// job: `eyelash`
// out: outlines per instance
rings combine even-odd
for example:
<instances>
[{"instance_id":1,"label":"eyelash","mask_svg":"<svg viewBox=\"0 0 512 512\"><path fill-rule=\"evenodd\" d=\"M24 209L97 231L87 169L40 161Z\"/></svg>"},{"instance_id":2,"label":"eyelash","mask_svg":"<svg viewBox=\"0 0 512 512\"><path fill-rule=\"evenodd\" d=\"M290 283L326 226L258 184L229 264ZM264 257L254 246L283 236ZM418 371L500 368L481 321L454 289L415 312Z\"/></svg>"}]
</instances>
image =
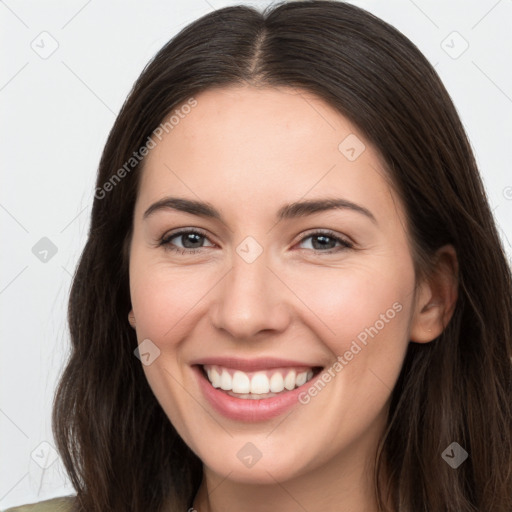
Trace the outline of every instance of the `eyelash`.
<instances>
[{"instance_id":1,"label":"eyelash","mask_svg":"<svg viewBox=\"0 0 512 512\"><path fill-rule=\"evenodd\" d=\"M195 234L205 238L208 238L205 232L198 229L185 229L164 236L159 240L158 245L164 247L164 249L181 254L181 255L194 254L201 251L205 247L191 249L175 247L171 245L170 241L173 239L186 234ZM333 232L329 230L320 230L307 233L302 236L301 237L298 243L301 244L304 240L318 236L326 236L340 243L341 247L334 248L324 251L312 249L313 252L319 255L322 254L331 254L354 248L354 244L345 239L338 236Z\"/></svg>"}]
</instances>

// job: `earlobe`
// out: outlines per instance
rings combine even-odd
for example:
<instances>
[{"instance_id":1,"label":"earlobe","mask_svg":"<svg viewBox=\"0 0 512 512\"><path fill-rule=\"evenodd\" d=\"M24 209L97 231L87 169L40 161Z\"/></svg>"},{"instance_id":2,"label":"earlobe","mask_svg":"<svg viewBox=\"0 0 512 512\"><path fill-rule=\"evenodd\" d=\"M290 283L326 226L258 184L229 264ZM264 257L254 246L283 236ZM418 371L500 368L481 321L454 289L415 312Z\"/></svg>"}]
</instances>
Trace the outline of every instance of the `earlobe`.
<instances>
[{"instance_id":1,"label":"earlobe","mask_svg":"<svg viewBox=\"0 0 512 512\"><path fill-rule=\"evenodd\" d=\"M128 320L130 324L134 329L136 325L136 323L135 317L133 311L133 310L130 310L129 314L128 312Z\"/></svg>"},{"instance_id":2,"label":"earlobe","mask_svg":"<svg viewBox=\"0 0 512 512\"><path fill-rule=\"evenodd\" d=\"M410 330L410 340L419 343L427 343L437 338L445 329L453 315L458 295L458 264L455 249L450 245L446 245L437 250L434 268L428 280L421 283L418 289L416 302Z\"/></svg>"}]
</instances>

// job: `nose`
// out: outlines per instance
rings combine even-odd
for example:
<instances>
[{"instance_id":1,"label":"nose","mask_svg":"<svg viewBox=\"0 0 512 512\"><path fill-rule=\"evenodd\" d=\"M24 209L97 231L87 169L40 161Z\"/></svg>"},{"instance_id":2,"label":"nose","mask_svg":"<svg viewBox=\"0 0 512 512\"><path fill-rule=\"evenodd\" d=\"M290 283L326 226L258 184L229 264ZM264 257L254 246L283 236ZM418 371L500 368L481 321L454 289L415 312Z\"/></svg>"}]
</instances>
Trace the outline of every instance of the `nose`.
<instances>
[{"instance_id":1,"label":"nose","mask_svg":"<svg viewBox=\"0 0 512 512\"><path fill-rule=\"evenodd\" d=\"M264 252L257 260L251 263L246 262L235 253L233 260L233 266L216 288L216 294L214 302L209 310L212 323L217 329L226 331L236 339L245 340L252 339L261 333L265 334L283 332L289 324L291 319L291 306L286 296L289 291L286 287L267 266L268 262Z\"/></svg>"}]
</instances>

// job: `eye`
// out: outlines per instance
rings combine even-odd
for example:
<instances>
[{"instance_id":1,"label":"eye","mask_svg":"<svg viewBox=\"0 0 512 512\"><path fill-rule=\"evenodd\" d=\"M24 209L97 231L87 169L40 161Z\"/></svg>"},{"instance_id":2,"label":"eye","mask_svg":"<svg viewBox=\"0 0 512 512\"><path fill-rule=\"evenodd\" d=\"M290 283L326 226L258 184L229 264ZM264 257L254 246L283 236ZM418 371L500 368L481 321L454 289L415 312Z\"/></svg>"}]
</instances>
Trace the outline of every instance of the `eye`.
<instances>
[{"instance_id":1,"label":"eye","mask_svg":"<svg viewBox=\"0 0 512 512\"><path fill-rule=\"evenodd\" d=\"M204 241L209 241L204 232L196 229L186 229L164 235L159 241L158 245L163 247L167 250L178 252L181 254L192 254L202 249ZM176 243L172 240L181 240L181 245L176 246ZM210 242L210 246L215 245Z\"/></svg>"},{"instance_id":2,"label":"eye","mask_svg":"<svg viewBox=\"0 0 512 512\"><path fill-rule=\"evenodd\" d=\"M345 239L338 236L333 232L328 230L323 231L318 231L303 235L299 244L304 244L306 240L312 239L308 244L311 247L307 247L317 252L326 253L331 253L349 249L354 247L353 243Z\"/></svg>"},{"instance_id":3,"label":"eye","mask_svg":"<svg viewBox=\"0 0 512 512\"><path fill-rule=\"evenodd\" d=\"M158 242L158 246L162 246L166 250L177 252L181 254L193 254L198 252L205 247L203 243L208 242L208 246L212 247L216 244L211 243L204 232L198 229L184 229L164 235ZM343 238L338 236L332 231L327 230L311 232L302 235L299 245L305 244L311 246L302 248L310 249L317 253L334 253L354 247L353 243ZM177 244L178 240L181 243ZM309 239L311 241L306 243Z\"/></svg>"}]
</instances>

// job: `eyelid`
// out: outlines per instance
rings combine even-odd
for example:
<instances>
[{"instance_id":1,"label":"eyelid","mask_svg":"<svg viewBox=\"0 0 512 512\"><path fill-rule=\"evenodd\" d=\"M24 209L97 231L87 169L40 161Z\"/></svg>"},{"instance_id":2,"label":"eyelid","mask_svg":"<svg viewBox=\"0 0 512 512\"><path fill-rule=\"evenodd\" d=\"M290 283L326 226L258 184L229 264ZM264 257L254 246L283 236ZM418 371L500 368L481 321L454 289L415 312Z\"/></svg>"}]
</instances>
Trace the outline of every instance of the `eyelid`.
<instances>
[{"instance_id":1,"label":"eyelid","mask_svg":"<svg viewBox=\"0 0 512 512\"><path fill-rule=\"evenodd\" d=\"M186 234L190 233L194 233L199 235L207 239L212 244L216 245L210 238L209 234L204 230L200 228L192 227L186 227L182 228L177 228L168 232L164 233L159 239L159 245L165 245L170 239Z\"/></svg>"},{"instance_id":2,"label":"eyelid","mask_svg":"<svg viewBox=\"0 0 512 512\"><path fill-rule=\"evenodd\" d=\"M165 232L163 236L160 238L168 237L186 232L195 232L199 233L203 235L207 235L207 233L205 229L194 227L188 227L187 226L180 228L176 228Z\"/></svg>"},{"instance_id":3,"label":"eyelid","mask_svg":"<svg viewBox=\"0 0 512 512\"><path fill-rule=\"evenodd\" d=\"M349 247L353 247L357 244L348 236L339 234L329 229L325 228L315 228L305 232L301 234L298 243L300 243L306 239L314 235L324 235L334 239ZM315 251L318 252L329 252L327 251Z\"/></svg>"}]
</instances>

